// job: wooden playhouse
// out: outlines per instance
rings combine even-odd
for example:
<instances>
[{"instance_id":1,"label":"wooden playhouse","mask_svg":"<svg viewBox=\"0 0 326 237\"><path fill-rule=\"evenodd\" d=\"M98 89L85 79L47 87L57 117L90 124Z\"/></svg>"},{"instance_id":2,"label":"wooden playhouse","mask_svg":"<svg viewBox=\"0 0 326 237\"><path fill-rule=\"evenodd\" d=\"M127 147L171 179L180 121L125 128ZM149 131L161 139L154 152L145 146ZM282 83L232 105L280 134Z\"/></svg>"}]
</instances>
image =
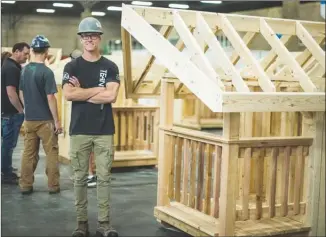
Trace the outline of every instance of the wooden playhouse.
<instances>
[{"instance_id":1,"label":"wooden playhouse","mask_svg":"<svg viewBox=\"0 0 326 237\"><path fill-rule=\"evenodd\" d=\"M154 215L160 221L169 224L194 236L262 236L287 234L305 236L325 235L325 91L325 52L322 47L325 42L325 23L225 14L123 5L122 12L122 37L124 57L124 75L126 95L129 98L160 97L159 153L158 158L158 195ZM197 98L202 102L214 113L222 113L223 123L223 132L207 132L191 130L174 125L174 101L181 98ZM132 37L142 44L153 56L152 61L157 60L168 69L169 73L155 80L140 80L132 75ZM261 40L270 51L260 60L254 59L249 45L252 40ZM224 34L231 44L234 51L230 58L226 54L215 34ZM174 30L181 41L176 45L169 41L167 33ZM209 61L205 54L205 50L211 50L214 56ZM241 60L246 66L242 68L235 67ZM181 50L180 44L184 45L186 52Z\"/></svg>"},{"instance_id":2,"label":"wooden playhouse","mask_svg":"<svg viewBox=\"0 0 326 237\"><path fill-rule=\"evenodd\" d=\"M122 55L116 55L104 56L117 63L120 71L121 84L119 94L116 103L113 104L113 112L116 129L116 133L114 137L115 151L115 156L113 164L113 167L151 166L156 165L157 163L157 127L159 122L158 119L158 106L143 105L139 104L137 100L127 99L125 95L122 65ZM71 107L71 102L64 99L61 87L63 68L71 59L67 57L58 64L51 67L54 72L57 83L58 91L58 104L61 122L64 129L64 133L59 135L59 149L60 161L63 163L70 163L69 154L70 141L69 130ZM134 73L139 73L135 68ZM141 58L141 55L137 55L137 58Z\"/></svg>"}]
</instances>

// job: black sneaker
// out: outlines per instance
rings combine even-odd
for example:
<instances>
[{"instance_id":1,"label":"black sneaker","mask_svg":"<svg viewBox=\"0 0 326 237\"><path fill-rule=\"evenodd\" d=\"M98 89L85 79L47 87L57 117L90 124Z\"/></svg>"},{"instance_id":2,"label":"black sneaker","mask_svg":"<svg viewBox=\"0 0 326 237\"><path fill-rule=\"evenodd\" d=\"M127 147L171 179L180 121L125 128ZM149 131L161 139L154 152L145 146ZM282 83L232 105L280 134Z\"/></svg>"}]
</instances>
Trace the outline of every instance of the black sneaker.
<instances>
[{"instance_id":1,"label":"black sneaker","mask_svg":"<svg viewBox=\"0 0 326 237\"><path fill-rule=\"evenodd\" d=\"M90 187L96 187L97 183L97 177L95 176L89 176L87 180L87 186Z\"/></svg>"}]
</instances>

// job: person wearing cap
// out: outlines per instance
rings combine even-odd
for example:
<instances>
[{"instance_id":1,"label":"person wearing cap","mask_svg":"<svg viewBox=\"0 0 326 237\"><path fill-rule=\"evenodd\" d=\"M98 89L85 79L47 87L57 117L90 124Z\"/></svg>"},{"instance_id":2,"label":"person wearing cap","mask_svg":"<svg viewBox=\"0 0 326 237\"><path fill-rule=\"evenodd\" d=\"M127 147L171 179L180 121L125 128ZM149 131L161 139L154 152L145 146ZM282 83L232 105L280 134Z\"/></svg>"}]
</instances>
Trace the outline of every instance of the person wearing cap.
<instances>
[{"instance_id":1,"label":"person wearing cap","mask_svg":"<svg viewBox=\"0 0 326 237\"><path fill-rule=\"evenodd\" d=\"M57 89L53 71L48 67L44 63L47 56L50 45L49 40L42 35L38 35L32 40L31 47L35 56L31 62L23 68L20 80L20 97L25 107L25 121L24 126L25 132L24 143L24 147L21 164L21 175L19 183L22 194L29 194L33 192L34 172L37 165L38 158L39 138L42 142L43 148L46 154L46 172L48 179L48 189L50 194L60 193L60 188L59 179L60 175L59 171L58 148L58 136L62 131L61 123L58 116L57 101L55 96Z\"/></svg>"},{"instance_id":2,"label":"person wearing cap","mask_svg":"<svg viewBox=\"0 0 326 237\"><path fill-rule=\"evenodd\" d=\"M92 17L86 17L79 23L78 32L83 49L83 54L65 65L63 75L62 83L64 96L68 101L72 101L71 116L71 120L69 129L70 139L70 148L69 152L74 175L75 204L77 215L77 226L72 235L74 237L83 237L89 234L88 224L87 195L87 182L89 166L89 158L93 149L96 163L97 185L98 217L97 236L112 237L118 236L118 232L113 229L111 220L110 199L111 169L114 157L114 139L115 127L113 118L112 105L116 100L120 85L119 70L116 64L100 54L101 35L103 34L101 23L96 19Z\"/></svg>"}]
</instances>

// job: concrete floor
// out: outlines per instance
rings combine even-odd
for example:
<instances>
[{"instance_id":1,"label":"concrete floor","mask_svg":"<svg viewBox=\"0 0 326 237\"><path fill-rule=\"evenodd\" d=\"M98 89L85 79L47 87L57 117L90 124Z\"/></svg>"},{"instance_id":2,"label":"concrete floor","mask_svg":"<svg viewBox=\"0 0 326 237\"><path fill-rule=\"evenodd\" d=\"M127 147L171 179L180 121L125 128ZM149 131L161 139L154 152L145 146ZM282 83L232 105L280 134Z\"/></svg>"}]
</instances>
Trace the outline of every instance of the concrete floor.
<instances>
[{"instance_id":1,"label":"concrete floor","mask_svg":"<svg viewBox=\"0 0 326 237\"><path fill-rule=\"evenodd\" d=\"M44 172L45 156L44 151L40 150L40 161L37 168L35 178L34 193L29 196L22 196L19 191L19 187L5 184L2 185L1 202L1 231L2 236L70 236L76 224L75 219L75 213L73 189L73 185L69 177L71 173L69 166L61 165L61 193L58 195L49 195L47 191L47 178ZM153 215L153 209L156 203L157 179L157 170L154 168L140 168L136 169L115 172L113 173L112 190L112 217L113 225L118 231L121 236L170 236L187 237L186 233L172 231L162 228ZM90 188L88 194L89 199L88 206L90 231L92 236L95 234L97 217L96 188ZM14 153L14 166L20 168L20 159L23 148L23 142L21 138Z\"/></svg>"}]
</instances>

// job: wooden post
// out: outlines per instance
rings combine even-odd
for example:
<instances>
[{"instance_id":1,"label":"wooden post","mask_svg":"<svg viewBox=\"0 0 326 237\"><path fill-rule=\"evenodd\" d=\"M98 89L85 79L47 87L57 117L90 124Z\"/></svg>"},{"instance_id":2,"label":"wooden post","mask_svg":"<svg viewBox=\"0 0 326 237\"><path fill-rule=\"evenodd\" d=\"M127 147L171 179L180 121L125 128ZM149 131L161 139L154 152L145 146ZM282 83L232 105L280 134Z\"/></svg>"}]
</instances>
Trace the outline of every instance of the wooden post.
<instances>
[{"instance_id":1,"label":"wooden post","mask_svg":"<svg viewBox=\"0 0 326 237\"><path fill-rule=\"evenodd\" d=\"M171 157L166 157L166 151L165 146L166 142L165 133L160 128L159 133L159 145L158 168L158 185L157 206L163 206L169 204L168 195L168 174L170 161ZM162 79L161 91L160 102L160 127L172 127L173 125L174 99L174 82Z\"/></svg>"},{"instance_id":2,"label":"wooden post","mask_svg":"<svg viewBox=\"0 0 326 237\"><path fill-rule=\"evenodd\" d=\"M322 160L325 159L325 112L316 112L313 117L309 117L309 114L304 114L303 121L303 136L310 136L314 138L313 143L310 149L309 154L309 178L307 194L307 207L306 224L312 227L311 229L310 236L317 236L318 221L319 211L324 212L324 208L322 211L319 207L321 179L325 179L325 177L321 177L321 173L322 165ZM322 223L326 223L324 219ZM325 220L325 213L324 218Z\"/></svg>"},{"instance_id":3,"label":"wooden post","mask_svg":"<svg viewBox=\"0 0 326 237\"><path fill-rule=\"evenodd\" d=\"M233 236L235 230L236 208L236 191L238 176L237 178L238 162L238 153L239 149L238 145L232 145L224 144L222 150L221 180L220 202L219 200L220 212L219 218L220 220L219 236ZM239 135L240 113L223 113L223 138L230 140L239 140Z\"/></svg>"}]
</instances>

